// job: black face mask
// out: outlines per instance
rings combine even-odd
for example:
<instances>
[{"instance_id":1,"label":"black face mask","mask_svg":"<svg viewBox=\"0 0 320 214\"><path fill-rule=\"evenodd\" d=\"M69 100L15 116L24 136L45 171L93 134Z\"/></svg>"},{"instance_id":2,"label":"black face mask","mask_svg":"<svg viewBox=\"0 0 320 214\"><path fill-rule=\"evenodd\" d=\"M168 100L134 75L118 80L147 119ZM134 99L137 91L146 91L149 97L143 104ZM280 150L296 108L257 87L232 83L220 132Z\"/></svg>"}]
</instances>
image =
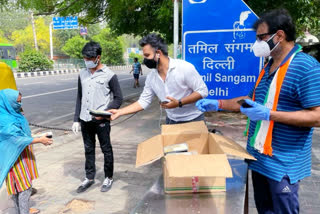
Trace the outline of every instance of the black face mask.
<instances>
[{"instance_id":1,"label":"black face mask","mask_svg":"<svg viewBox=\"0 0 320 214\"><path fill-rule=\"evenodd\" d=\"M156 59L152 58L154 59L150 59L144 58L143 64L144 63L149 69L153 69L157 68L158 62L154 60ZM159 59L158 60L159 62Z\"/></svg>"},{"instance_id":2,"label":"black face mask","mask_svg":"<svg viewBox=\"0 0 320 214\"><path fill-rule=\"evenodd\" d=\"M269 46L271 51L274 49L277 44L274 44L273 39L273 38L276 34L277 33L273 34L269 40L268 39L267 43Z\"/></svg>"}]
</instances>

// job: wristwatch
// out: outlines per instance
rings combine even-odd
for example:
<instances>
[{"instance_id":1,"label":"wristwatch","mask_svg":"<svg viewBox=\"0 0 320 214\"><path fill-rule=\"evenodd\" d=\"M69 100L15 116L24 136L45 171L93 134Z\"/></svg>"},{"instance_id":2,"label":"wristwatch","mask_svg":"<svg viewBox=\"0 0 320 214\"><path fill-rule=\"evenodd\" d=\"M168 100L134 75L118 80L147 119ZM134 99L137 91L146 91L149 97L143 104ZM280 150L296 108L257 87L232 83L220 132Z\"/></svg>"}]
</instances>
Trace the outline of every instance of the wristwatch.
<instances>
[{"instance_id":1,"label":"wristwatch","mask_svg":"<svg viewBox=\"0 0 320 214\"><path fill-rule=\"evenodd\" d=\"M179 102L178 106L181 108L183 105L180 99Z\"/></svg>"}]
</instances>

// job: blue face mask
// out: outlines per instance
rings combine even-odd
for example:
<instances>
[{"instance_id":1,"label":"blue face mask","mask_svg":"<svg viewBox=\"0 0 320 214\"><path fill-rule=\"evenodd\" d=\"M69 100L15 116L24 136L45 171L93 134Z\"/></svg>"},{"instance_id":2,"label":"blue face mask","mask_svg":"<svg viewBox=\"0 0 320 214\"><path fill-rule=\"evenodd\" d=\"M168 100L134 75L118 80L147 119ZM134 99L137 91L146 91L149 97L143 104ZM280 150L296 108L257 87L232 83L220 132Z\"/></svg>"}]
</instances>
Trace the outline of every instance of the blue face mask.
<instances>
[{"instance_id":1,"label":"blue face mask","mask_svg":"<svg viewBox=\"0 0 320 214\"><path fill-rule=\"evenodd\" d=\"M12 107L18 114L21 110L22 102L16 102L12 103Z\"/></svg>"}]
</instances>

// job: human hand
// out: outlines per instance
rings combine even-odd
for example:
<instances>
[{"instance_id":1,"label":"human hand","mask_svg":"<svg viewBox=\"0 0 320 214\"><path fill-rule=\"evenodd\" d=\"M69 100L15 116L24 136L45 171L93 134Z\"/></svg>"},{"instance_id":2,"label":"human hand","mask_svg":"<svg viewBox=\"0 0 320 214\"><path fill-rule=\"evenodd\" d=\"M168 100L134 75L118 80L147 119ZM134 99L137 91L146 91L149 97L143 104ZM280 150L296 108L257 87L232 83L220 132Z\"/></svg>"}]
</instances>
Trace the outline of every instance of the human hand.
<instances>
[{"instance_id":1,"label":"human hand","mask_svg":"<svg viewBox=\"0 0 320 214\"><path fill-rule=\"evenodd\" d=\"M93 117L97 120L101 120L106 119L108 118L102 117Z\"/></svg>"},{"instance_id":2,"label":"human hand","mask_svg":"<svg viewBox=\"0 0 320 214\"><path fill-rule=\"evenodd\" d=\"M249 119L253 121L265 120L269 120L270 118L270 109L249 99L245 99L246 103L252 107L245 108L241 106L240 109L241 112L247 116L248 116Z\"/></svg>"},{"instance_id":3,"label":"human hand","mask_svg":"<svg viewBox=\"0 0 320 214\"><path fill-rule=\"evenodd\" d=\"M74 122L72 126L72 131L75 133L73 134L77 134L79 131L80 127L80 123L78 122Z\"/></svg>"},{"instance_id":4,"label":"human hand","mask_svg":"<svg viewBox=\"0 0 320 214\"><path fill-rule=\"evenodd\" d=\"M196 102L196 106L199 110L203 112L214 111L218 111L219 105L219 104L218 100L210 99L201 99Z\"/></svg>"},{"instance_id":5,"label":"human hand","mask_svg":"<svg viewBox=\"0 0 320 214\"><path fill-rule=\"evenodd\" d=\"M107 111L111 113L112 113L111 118L110 116L111 121L118 119L117 118L121 116L121 109L111 109Z\"/></svg>"},{"instance_id":6,"label":"human hand","mask_svg":"<svg viewBox=\"0 0 320 214\"><path fill-rule=\"evenodd\" d=\"M43 145L47 146L52 144L53 142L53 140L52 139L47 137L47 134L44 134L44 135L40 137L40 141Z\"/></svg>"},{"instance_id":7,"label":"human hand","mask_svg":"<svg viewBox=\"0 0 320 214\"><path fill-rule=\"evenodd\" d=\"M176 99L172 97L168 96L166 97L169 101L170 99L170 101L166 103L164 102L160 103L160 106L165 109L169 109L176 108L179 106L179 101Z\"/></svg>"}]
</instances>

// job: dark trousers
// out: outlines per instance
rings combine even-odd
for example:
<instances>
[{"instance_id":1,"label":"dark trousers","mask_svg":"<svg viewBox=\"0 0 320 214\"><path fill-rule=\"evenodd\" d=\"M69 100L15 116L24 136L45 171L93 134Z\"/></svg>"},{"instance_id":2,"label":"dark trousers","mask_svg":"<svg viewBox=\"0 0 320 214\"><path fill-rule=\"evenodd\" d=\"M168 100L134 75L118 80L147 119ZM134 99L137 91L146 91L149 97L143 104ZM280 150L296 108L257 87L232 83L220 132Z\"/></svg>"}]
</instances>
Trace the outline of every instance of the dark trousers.
<instances>
[{"instance_id":1,"label":"dark trousers","mask_svg":"<svg viewBox=\"0 0 320 214\"><path fill-rule=\"evenodd\" d=\"M106 120L99 121L95 120L87 122L81 121L81 129L84 143L85 153L85 165L86 177L89 179L94 179L96 173L95 160L95 156L96 136L97 134L100 145L101 150L104 155L104 169L105 177L112 178L113 176L114 164L112 147L110 140L110 121Z\"/></svg>"},{"instance_id":2,"label":"dark trousers","mask_svg":"<svg viewBox=\"0 0 320 214\"><path fill-rule=\"evenodd\" d=\"M273 213L282 214L299 214L299 202L298 197L299 181L294 184L290 184L288 175L284 176L280 182L270 179L252 170L252 178L254 193L255 204L259 214L269 214Z\"/></svg>"},{"instance_id":3,"label":"dark trousers","mask_svg":"<svg viewBox=\"0 0 320 214\"><path fill-rule=\"evenodd\" d=\"M194 119L187 121L176 121L169 119L171 118L166 117L166 124L178 124L190 122L201 121L205 120L204 119L204 114L201 114L200 116Z\"/></svg>"}]
</instances>

